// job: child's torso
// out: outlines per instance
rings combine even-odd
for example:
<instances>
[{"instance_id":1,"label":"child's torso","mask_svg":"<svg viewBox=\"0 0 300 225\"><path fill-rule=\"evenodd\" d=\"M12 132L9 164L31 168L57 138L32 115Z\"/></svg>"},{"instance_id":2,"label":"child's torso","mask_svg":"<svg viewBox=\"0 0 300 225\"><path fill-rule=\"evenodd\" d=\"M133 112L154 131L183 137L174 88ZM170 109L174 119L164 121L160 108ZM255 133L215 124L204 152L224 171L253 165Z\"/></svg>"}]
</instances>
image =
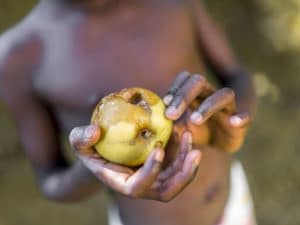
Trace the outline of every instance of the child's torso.
<instances>
[{"instance_id":1,"label":"child's torso","mask_svg":"<svg viewBox=\"0 0 300 225\"><path fill-rule=\"evenodd\" d=\"M111 11L111 13L96 13L88 16L81 12L63 15L59 13L55 16L46 14L51 19L38 21L35 29L42 42L43 52L40 65L34 77L33 83L35 90L50 106L63 130L67 132L75 126L87 124L94 106L100 98L112 92L128 87L137 86L151 89L162 96L166 93L177 73L183 70L200 73L204 73L203 60L199 52L192 17L183 1L171 0L160 1L153 0L142 2L138 5ZM125 224L166 225L183 225L203 224L212 225L222 212L227 197L228 189L229 157L220 151L210 149L203 152L203 158L198 179L173 202L166 204L141 200L132 200L116 195L117 201ZM36 15L43 14L36 9Z\"/></svg>"},{"instance_id":2,"label":"child's torso","mask_svg":"<svg viewBox=\"0 0 300 225\"><path fill-rule=\"evenodd\" d=\"M100 98L112 92L117 91L123 88L137 86L151 89L162 96L167 92L169 87L177 74L183 70L188 70L194 72L203 72L202 61L198 52L191 17L182 3L175 1L169 1L171 5L167 10L167 4L149 3L149 9L141 6L135 8L121 9L110 14L88 16L78 13L71 16L64 16L64 21L41 22L40 32L43 42L43 49L42 62L34 80L34 84L37 91L43 98L58 109L65 111L73 110L73 115L77 114L76 109L90 112L92 108ZM67 123L67 118L63 117L60 122ZM71 128L75 125L71 122L67 128Z\"/></svg>"}]
</instances>

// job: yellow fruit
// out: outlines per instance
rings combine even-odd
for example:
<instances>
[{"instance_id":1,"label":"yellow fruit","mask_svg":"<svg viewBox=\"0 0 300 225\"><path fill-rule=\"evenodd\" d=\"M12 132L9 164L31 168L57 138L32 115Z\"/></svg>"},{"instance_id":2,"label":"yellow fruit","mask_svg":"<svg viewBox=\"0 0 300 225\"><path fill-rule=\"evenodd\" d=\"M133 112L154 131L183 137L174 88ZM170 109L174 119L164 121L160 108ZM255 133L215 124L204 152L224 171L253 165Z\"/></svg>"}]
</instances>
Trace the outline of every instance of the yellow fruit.
<instances>
[{"instance_id":1,"label":"yellow fruit","mask_svg":"<svg viewBox=\"0 0 300 225\"><path fill-rule=\"evenodd\" d=\"M101 156L109 161L119 164L129 166L137 166L143 164L147 157L158 142L163 148L168 142L172 129L172 121L167 119L165 116L165 106L161 98L151 91L140 88L130 88L121 90L120 92L111 94L105 97L99 102L94 111L92 116L91 123L98 125L101 129L101 139L94 147Z\"/></svg>"}]
</instances>

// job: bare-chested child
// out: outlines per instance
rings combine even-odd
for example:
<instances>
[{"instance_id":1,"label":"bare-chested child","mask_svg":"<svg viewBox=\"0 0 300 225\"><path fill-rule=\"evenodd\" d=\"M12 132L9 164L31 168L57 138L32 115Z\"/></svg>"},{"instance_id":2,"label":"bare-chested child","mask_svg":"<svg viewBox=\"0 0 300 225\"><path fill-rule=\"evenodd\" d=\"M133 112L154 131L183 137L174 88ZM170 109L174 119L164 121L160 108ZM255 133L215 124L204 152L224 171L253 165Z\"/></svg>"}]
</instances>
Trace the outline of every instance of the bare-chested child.
<instances>
[{"instance_id":1,"label":"bare-chested child","mask_svg":"<svg viewBox=\"0 0 300 225\"><path fill-rule=\"evenodd\" d=\"M116 203L111 211L123 225L214 225L220 222L222 216L226 213L230 186L232 152L240 148L253 113L255 99L251 80L236 60L227 44L223 35L205 11L200 0L45 0L39 2L24 20L2 35L0 42L0 89L1 97L14 117L27 155L37 178L38 184L44 196L51 200L63 202L78 201L104 188L110 190ZM163 97L167 107L166 116L175 121L174 131L170 143L166 149L154 149L144 165L137 170L114 165L94 156L92 146L102 136L99 127L88 126L91 113L98 100L109 93L133 86L151 89ZM63 156L59 140L59 136L70 133L70 142L79 160L71 165ZM219 82L221 89L213 89L203 76L206 72L209 67ZM116 218L112 218L109 223L113 224Z\"/></svg>"}]
</instances>

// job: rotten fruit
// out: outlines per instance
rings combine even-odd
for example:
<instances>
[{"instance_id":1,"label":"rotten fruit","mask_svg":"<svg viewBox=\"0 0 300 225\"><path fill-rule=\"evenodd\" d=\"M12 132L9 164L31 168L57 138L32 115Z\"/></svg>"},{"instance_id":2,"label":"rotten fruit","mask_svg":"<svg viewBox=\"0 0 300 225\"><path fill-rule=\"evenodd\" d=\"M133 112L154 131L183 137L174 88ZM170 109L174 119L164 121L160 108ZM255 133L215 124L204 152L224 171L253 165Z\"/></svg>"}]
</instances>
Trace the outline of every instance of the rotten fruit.
<instances>
[{"instance_id":1,"label":"rotten fruit","mask_svg":"<svg viewBox=\"0 0 300 225\"><path fill-rule=\"evenodd\" d=\"M128 88L116 93L111 94L103 98L96 107L92 115L91 123L97 125L101 128L101 139L94 146L97 152L104 158L109 161L119 164L129 166L138 166L142 164L150 153L155 147L158 144L165 148L172 131L172 121L165 117L165 105L159 96L149 90L141 88Z\"/></svg>"}]
</instances>

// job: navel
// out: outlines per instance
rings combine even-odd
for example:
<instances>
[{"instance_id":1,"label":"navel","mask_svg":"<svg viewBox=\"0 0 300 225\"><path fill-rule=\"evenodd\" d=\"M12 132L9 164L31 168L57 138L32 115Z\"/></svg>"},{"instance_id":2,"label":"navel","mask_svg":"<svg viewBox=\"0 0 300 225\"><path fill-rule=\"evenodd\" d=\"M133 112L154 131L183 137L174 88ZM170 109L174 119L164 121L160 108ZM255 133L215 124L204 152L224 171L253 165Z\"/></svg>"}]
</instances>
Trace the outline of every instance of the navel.
<instances>
[{"instance_id":1,"label":"navel","mask_svg":"<svg viewBox=\"0 0 300 225\"><path fill-rule=\"evenodd\" d=\"M219 184L215 184L214 186L210 187L207 191L204 196L204 203L207 204L208 204L214 201L220 192L221 190L221 188Z\"/></svg>"}]
</instances>

